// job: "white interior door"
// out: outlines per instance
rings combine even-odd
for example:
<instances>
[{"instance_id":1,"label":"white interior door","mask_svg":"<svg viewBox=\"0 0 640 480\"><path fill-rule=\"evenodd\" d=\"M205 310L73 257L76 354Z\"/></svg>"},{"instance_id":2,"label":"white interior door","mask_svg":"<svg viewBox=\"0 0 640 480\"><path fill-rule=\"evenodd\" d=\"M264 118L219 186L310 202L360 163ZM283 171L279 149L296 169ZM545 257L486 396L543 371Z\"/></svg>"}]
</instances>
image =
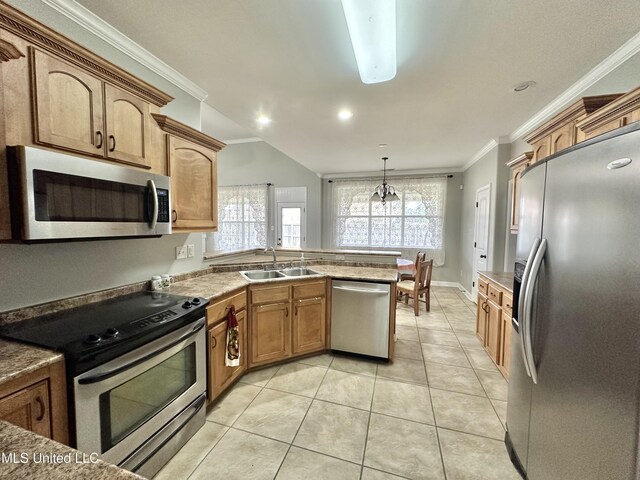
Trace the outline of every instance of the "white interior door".
<instances>
[{"instance_id":1,"label":"white interior door","mask_svg":"<svg viewBox=\"0 0 640 480\"><path fill-rule=\"evenodd\" d=\"M477 190L476 197L475 225L474 238L473 270L472 275L472 290L471 294L473 299L477 299L477 272L488 270L489 234L490 220L491 186L490 184Z\"/></svg>"},{"instance_id":2,"label":"white interior door","mask_svg":"<svg viewBox=\"0 0 640 480\"><path fill-rule=\"evenodd\" d=\"M281 202L277 204L277 246L284 248L302 248L306 247L306 209L304 202Z\"/></svg>"}]
</instances>

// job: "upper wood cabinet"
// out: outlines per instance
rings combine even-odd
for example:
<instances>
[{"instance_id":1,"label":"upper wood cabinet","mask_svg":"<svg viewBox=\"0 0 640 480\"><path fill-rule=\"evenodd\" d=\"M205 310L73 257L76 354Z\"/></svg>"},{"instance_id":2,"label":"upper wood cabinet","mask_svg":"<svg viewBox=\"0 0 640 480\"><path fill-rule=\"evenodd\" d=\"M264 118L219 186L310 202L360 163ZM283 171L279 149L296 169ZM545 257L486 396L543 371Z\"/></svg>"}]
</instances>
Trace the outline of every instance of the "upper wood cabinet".
<instances>
[{"instance_id":1,"label":"upper wood cabinet","mask_svg":"<svg viewBox=\"0 0 640 480\"><path fill-rule=\"evenodd\" d=\"M511 204L510 227L511 233L517 233L518 231L520 208L520 182L522 173L531 163L533 152L526 152L521 155L506 163L506 165L511 168L511 177L512 181L511 186Z\"/></svg>"},{"instance_id":2,"label":"upper wood cabinet","mask_svg":"<svg viewBox=\"0 0 640 480\"><path fill-rule=\"evenodd\" d=\"M151 164L150 130L150 107L148 103L124 91L109 84L105 84L105 99L106 135L105 139L106 157L113 160L134 165L150 168Z\"/></svg>"},{"instance_id":3,"label":"upper wood cabinet","mask_svg":"<svg viewBox=\"0 0 640 480\"><path fill-rule=\"evenodd\" d=\"M34 118L34 143L66 149L144 168L151 168L150 127L150 107L149 103L39 50L30 48L34 82L33 86Z\"/></svg>"},{"instance_id":4,"label":"upper wood cabinet","mask_svg":"<svg viewBox=\"0 0 640 480\"><path fill-rule=\"evenodd\" d=\"M585 134L576 126L579 122L595 111L617 99L622 94L611 94L598 96L584 97L579 100L540 126L526 137L525 141L531 145L533 149L532 163L537 162L555 153L586 139Z\"/></svg>"},{"instance_id":5,"label":"upper wood cabinet","mask_svg":"<svg viewBox=\"0 0 640 480\"><path fill-rule=\"evenodd\" d=\"M103 82L91 75L60 60L35 49L30 49L33 73L34 127L34 143L60 147L78 152L102 156L104 152Z\"/></svg>"},{"instance_id":6,"label":"upper wood cabinet","mask_svg":"<svg viewBox=\"0 0 640 480\"><path fill-rule=\"evenodd\" d=\"M163 131L167 133L167 167L168 174L171 178L172 198L172 218L174 231L182 232L203 231L217 231L218 224L217 193L217 152L226 145L188 126L162 115L151 114Z\"/></svg>"},{"instance_id":7,"label":"upper wood cabinet","mask_svg":"<svg viewBox=\"0 0 640 480\"><path fill-rule=\"evenodd\" d=\"M616 99L579 122L577 126L581 133L588 139L607 132L627 125L640 120L640 87L639 87Z\"/></svg>"}]
</instances>

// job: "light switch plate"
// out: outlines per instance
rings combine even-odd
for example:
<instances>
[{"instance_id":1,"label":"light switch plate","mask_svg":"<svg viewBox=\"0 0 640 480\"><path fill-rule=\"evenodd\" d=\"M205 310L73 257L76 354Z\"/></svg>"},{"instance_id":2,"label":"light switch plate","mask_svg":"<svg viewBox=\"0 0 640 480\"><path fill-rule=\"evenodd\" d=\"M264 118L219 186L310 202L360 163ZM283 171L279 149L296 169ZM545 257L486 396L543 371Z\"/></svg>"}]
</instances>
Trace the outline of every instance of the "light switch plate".
<instances>
[{"instance_id":1,"label":"light switch plate","mask_svg":"<svg viewBox=\"0 0 640 480\"><path fill-rule=\"evenodd\" d=\"M188 250L186 245L182 245L184 246L177 246L176 249L176 259L186 259L187 257Z\"/></svg>"},{"instance_id":2,"label":"light switch plate","mask_svg":"<svg viewBox=\"0 0 640 480\"><path fill-rule=\"evenodd\" d=\"M194 257L195 253L195 245L193 244L188 244L187 246L188 252L188 256L189 258Z\"/></svg>"}]
</instances>

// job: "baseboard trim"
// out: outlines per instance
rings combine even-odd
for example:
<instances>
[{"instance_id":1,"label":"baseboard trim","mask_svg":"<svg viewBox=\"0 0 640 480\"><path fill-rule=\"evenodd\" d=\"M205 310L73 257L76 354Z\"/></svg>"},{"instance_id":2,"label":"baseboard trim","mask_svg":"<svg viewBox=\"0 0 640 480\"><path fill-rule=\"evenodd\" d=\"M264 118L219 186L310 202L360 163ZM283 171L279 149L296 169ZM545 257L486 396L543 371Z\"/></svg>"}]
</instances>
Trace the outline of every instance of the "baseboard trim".
<instances>
[{"instance_id":1,"label":"baseboard trim","mask_svg":"<svg viewBox=\"0 0 640 480\"><path fill-rule=\"evenodd\" d=\"M478 303L476 299L472 298L471 294L458 282L436 281L432 281L430 285L441 287L451 287L456 288L463 293L468 300L474 303Z\"/></svg>"}]
</instances>

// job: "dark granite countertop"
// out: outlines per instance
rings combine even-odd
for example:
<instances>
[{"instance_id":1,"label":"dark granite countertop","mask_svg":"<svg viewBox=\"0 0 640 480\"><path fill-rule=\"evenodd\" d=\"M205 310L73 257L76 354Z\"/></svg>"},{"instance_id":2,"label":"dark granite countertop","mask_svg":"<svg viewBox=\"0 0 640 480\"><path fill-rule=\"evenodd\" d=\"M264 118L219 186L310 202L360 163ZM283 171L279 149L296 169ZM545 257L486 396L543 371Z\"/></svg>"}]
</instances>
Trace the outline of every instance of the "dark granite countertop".
<instances>
[{"instance_id":1,"label":"dark granite countertop","mask_svg":"<svg viewBox=\"0 0 640 480\"><path fill-rule=\"evenodd\" d=\"M17 342L0 340L0 384L1 384L61 360L63 357L61 353Z\"/></svg>"},{"instance_id":2,"label":"dark granite countertop","mask_svg":"<svg viewBox=\"0 0 640 480\"><path fill-rule=\"evenodd\" d=\"M513 293L513 272L500 272L486 271L477 272L481 275L492 281L511 293Z\"/></svg>"},{"instance_id":3,"label":"dark granite countertop","mask_svg":"<svg viewBox=\"0 0 640 480\"><path fill-rule=\"evenodd\" d=\"M56 480L60 479L123 480L143 480L143 477L102 461L94 459L95 463L91 461L88 454L84 454L84 461L88 462L83 464L83 453L60 443L0 420L0 451L3 457L0 463L0 478L16 480Z\"/></svg>"}]
</instances>

